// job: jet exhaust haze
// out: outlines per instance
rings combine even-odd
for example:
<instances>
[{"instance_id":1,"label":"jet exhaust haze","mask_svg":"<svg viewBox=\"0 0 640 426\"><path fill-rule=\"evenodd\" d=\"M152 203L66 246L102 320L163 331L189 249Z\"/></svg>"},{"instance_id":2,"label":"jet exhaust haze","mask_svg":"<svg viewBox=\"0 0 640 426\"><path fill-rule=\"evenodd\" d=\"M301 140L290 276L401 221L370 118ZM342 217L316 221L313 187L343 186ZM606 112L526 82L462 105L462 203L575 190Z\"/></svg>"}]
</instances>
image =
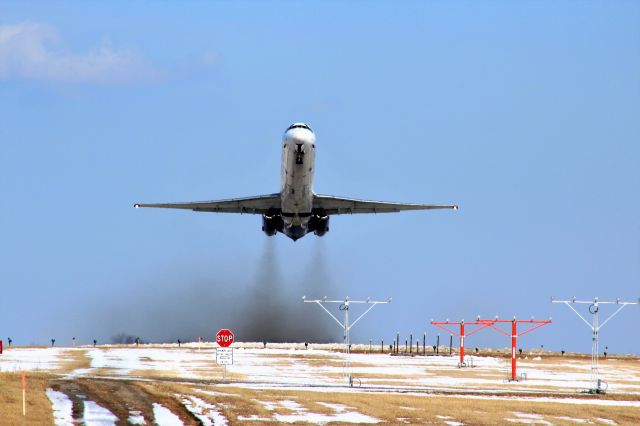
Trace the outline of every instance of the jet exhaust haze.
<instances>
[{"instance_id":1,"label":"jet exhaust haze","mask_svg":"<svg viewBox=\"0 0 640 426\"><path fill-rule=\"evenodd\" d=\"M235 271L213 270L207 267L185 266L176 271L166 272L161 279L151 279L145 283L131 283L127 295L119 294L111 296L111 300L102 299L98 305L101 309L92 311L86 318L96 318L95 324L86 324L81 332L89 342L96 338L99 343L111 342L123 343L121 336L135 336L146 342L159 342L196 341L199 336L210 342L219 328L230 328L235 332L237 341L280 342L326 342L339 340L341 334L320 309L303 303L301 299L303 295L319 297L331 292L331 280L323 243L317 245L308 263L296 277L302 278L294 281L283 276L274 239L266 239L262 255L247 283L246 279L239 278Z\"/></svg>"},{"instance_id":2,"label":"jet exhaust haze","mask_svg":"<svg viewBox=\"0 0 640 426\"><path fill-rule=\"evenodd\" d=\"M249 301L243 311L243 316L238 329L239 339L245 341L282 342L326 342L331 341L331 334L328 328L328 322L321 318L313 308L304 304L300 297L306 293L316 294L330 289L330 278L322 244L316 245L316 252L304 271L302 283L298 282L287 283L289 288L283 293L282 285L283 281L277 258L277 253L274 240L268 239L265 243L264 253L260 263L253 289L249 293Z\"/></svg>"}]
</instances>

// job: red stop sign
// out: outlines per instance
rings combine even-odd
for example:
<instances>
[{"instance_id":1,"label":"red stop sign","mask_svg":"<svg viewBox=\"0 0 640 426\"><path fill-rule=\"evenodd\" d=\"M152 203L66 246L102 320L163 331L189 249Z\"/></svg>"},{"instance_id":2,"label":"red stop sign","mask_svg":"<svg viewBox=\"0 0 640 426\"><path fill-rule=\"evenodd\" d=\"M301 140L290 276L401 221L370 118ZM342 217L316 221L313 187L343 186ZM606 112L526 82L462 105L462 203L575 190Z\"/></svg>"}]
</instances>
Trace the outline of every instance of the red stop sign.
<instances>
[{"instance_id":1,"label":"red stop sign","mask_svg":"<svg viewBox=\"0 0 640 426\"><path fill-rule=\"evenodd\" d=\"M222 347L227 347L231 345L234 341L234 335L232 331L228 329L220 329L216 335L216 342Z\"/></svg>"}]
</instances>

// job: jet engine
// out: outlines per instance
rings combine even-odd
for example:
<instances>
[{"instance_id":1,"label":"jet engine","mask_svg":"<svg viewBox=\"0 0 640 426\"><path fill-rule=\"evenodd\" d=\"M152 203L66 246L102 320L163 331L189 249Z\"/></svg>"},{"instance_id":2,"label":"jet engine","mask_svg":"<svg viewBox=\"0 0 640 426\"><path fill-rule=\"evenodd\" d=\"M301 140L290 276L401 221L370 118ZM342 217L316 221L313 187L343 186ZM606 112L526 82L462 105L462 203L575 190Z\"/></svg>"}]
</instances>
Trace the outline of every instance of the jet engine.
<instances>
[{"instance_id":1,"label":"jet engine","mask_svg":"<svg viewBox=\"0 0 640 426\"><path fill-rule=\"evenodd\" d=\"M313 231L316 236L322 236L326 234L329 230L329 216L324 213L314 213L311 217L309 223L309 228Z\"/></svg>"},{"instance_id":2,"label":"jet engine","mask_svg":"<svg viewBox=\"0 0 640 426\"><path fill-rule=\"evenodd\" d=\"M282 232L283 226L283 222L282 218L280 214L276 212L272 213L271 212L263 215L263 221L262 230L267 236L271 236L275 235L278 231Z\"/></svg>"}]
</instances>

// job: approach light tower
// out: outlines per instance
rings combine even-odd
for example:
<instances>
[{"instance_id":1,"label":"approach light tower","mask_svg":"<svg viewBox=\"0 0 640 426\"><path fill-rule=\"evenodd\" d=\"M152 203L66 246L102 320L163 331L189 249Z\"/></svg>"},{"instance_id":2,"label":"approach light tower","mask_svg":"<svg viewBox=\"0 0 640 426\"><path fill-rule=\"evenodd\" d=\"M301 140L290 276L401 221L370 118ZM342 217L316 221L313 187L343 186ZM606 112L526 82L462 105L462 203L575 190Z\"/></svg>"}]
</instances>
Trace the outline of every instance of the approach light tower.
<instances>
[{"instance_id":1,"label":"approach light tower","mask_svg":"<svg viewBox=\"0 0 640 426\"><path fill-rule=\"evenodd\" d=\"M344 373L350 387L354 386L349 357L350 351L350 329L361 319L378 304L388 304L393 300L389 297L387 301L374 301L369 298L365 300L351 300L348 296L343 300L327 300L326 296L322 299L307 300L303 295L302 300L306 303L316 303L343 329L344 353ZM353 322L349 323L349 312L351 304L369 304L370 306ZM324 304L331 304L329 303L339 304L338 309L344 313L344 318L343 322L337 319L327 308Z\"/></svg>"},{"instance_id":2,"label":"approach light tower","mask_svg":"<svg viewBox=\"0 0 640 426\"><path fill-rule=\"evenodd\" d=\"M598 297L591 301L576 300L575 296L570 300L555 300L552 296L551 303L562 303L566 305L577 314L592 331L591 372L591 388L586 392L599 394L606 392L607 387L602 388L602 382L599 377L599 331L604 325L624 308L628 305L636 305L640 304L640 298L634 302L628 302L622 301L618 298L614 301L599 301ZM604 304L614 304L619 306L617 310L612 314L601 324L599 322L599 306ZM588 311L593 316L591 325L571 304L585 304L589 305Z\"/></svg>"}]
</instances>

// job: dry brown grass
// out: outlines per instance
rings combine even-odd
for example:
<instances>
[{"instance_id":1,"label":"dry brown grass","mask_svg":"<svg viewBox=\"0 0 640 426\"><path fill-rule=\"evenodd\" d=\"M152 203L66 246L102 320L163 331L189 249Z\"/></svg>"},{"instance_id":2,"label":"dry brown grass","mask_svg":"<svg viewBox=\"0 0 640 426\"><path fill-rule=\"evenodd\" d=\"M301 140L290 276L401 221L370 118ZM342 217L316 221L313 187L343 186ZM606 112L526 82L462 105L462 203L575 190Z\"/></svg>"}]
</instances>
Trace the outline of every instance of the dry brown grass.
<instances>
[{"instance_id":1,"label":"dry brown grass","mask_svg":"<svg viewBox=\"0 0 640 426\"><path fill-rule=\"evenodd\" d=\"M71 372L78 369L84 369L89 368L91 363L91 359L87 356L85 351L79 350L73 350L65 353L65 362L61 365L60 370L68 372Z\"/></svg>"},{"instance_id":2,"label":"dry brown grass","mask_svg":"<svg viewBox=\"0 0 640 426\"><path fill-rule=\"evenodd\" d=\"M185 409L177 395L194 395L217 406L232 424L242 424L241 418L255 416L272 420L263 422L249 422L253 424L275 423L274 414L291 415L291 410L277 403L287 400L295 401L312 413L332 414L334 410L319 403L343 404L360 413L371 416L392 424L407 422L413 424L442 424L446 421L456 421L471 425L484 425L507 424L507 418L518 419L516 412L540 415L545 420L557 425L574 424L571 420L562 418L587 419L597 424L596 418L612 419L621 425L636 425L640 417L640 408L571 404L512 399L508 400L477 399L460 396L387 394L360 392L321 392L290 390L267 390L240 388L232 385L216 386L167 382L145 382L83 378L70 380L56 379L51 375L40 373L28 375L28 399L27 416L24 420L21 415L20 373L8 373L0 375L0 414L3 424L52 424L51 404L45 394L46 388L50 386L66 393L74 400L74 395L82 394L111 411L121 419L125 419L132 408L141 411L148 421L153 419L151 405L155 402L162 404L180 417L186 425L198 424L197 420ZM264 401L277 404L271 411L265 408ZM218 392L213 395L201 392L201 390ZM74 413L79 416L78 409L74 406Z\"/></svg>"},{"instance_id":3,"label":"dry brown grass","mask_svg":"<svg viewBox=\"0 0 640 426\"><path fill-rule=\"evenodd\" d=\"M27 373L26 377L27 389L26 417L22 415L22 396L21 373L0 373L0 423L8 425L44 425L53 423L51 404L45 393L48 386L50 376L44 373Z\"/></svg>"},{"instance_id":4,"label":"dry brown grass","mask_svg":"<svg viewBox=\"0 0 640 426\"><path fill-rule=\"evenodd\" d=\"M232 411L225 410L225 415L236 425L238 415L247 416L255 415L261 417L272 418L274 413L289 414L288 409L279 406L273 411L266 410L259 401L279 402L285 400L294 400L312 412L329 414L333 411L317 402L322 402L346 405L359 412L393 424L398 424L401 417L413 424L443 424L445 420L462 422L469 425L492 425L509 423L505 418L517 418L514 412L542 415L545 420L558 425L576 423L559 417L564 417L594 420L598 418L611 419L622 425L635 425L640 417L640 408L598 406L511 400L470 399L465 397L425 396L364 393L335 393L281 390L255 390L242 388L224 387L223 392L233 394L233 396L201 396L212 403L230 405L234 407ZM447 419L437 417L446 415ZM189 389L182 389L183 394Z\"/></svg>"}]
</instances>

